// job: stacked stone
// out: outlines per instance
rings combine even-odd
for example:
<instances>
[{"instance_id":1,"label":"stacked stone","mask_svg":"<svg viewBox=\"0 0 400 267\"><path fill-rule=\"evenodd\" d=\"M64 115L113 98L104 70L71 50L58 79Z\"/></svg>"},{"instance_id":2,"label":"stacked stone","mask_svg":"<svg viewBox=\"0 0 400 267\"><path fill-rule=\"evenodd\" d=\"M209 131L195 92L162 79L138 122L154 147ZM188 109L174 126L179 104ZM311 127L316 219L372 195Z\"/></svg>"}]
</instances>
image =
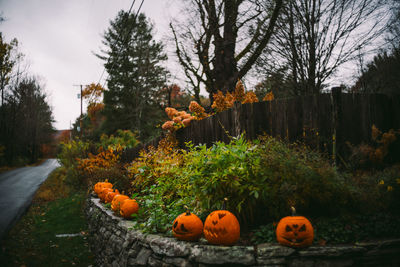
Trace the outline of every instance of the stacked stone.
<instances>
[{"instance_id":1,"label":"stacked stone","mask_svg":"<svg viewBox=\"0 0 400 267\"><path fill-rule=\"evenodd\" d=\"M116 216L109 210L103 207L99 200L95 198L89 198L87 202L86 213L90 235L91 250L95 255L96 266L111 266L115 267L130 266L155 266L159 267L180 266L200 267L213 266L288 266L292 267L303 266L400 266L400 239L373 243L366 243L354 245L334 246L315 246L299 250L268 243L255 246L216 246L208 245L205 241L195 242L180 241L173 238L150 234L146 235L139 231L133 229L133 222Z\"/></svg>"}]
</instances>

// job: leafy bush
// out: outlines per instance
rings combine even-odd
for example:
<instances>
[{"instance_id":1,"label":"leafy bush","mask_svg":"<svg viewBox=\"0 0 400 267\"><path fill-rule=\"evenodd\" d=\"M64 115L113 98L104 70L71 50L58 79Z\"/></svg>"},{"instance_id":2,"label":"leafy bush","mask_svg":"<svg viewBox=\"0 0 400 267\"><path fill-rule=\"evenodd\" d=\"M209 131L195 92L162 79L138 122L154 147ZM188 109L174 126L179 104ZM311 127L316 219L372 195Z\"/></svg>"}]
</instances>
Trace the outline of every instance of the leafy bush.
<instances>
[{"instance_id":1,"label":"leafy bush","mask_svg":"<svg viewBox=\"0 0 400 267\"><path fill-rule=\"evenodd\" d=\"M327 160L317 153L296 145L289 145L270 137L262 137L259 141L249 142L242 136L232 140L230 144L218 142L208 149L205 145L194 147L189 145L189 150L184 157L184 164L180 169L178 195L183 196L189 196L193 201L192 205L197 203L201 211L221 208L222 199L226 196L229 200L227 207L235 213L243 223L251 223L257 220L276 219L288 214L291 205L296 206L299 211L309 215L334 214L338 212L337 207L341 204L345 205L350 197L350 190L344 180L330 164Z\"/></svg>"},{"instance_id":2,"label":"leafy bush","mask_svg":"<svg viewBox=\"0 0 400 267\"><path fill-rule=\"evenodd\" d=\"M66 171L66 182L70 185L77 186L86 185L86 181L84 181L80 175L78 168L78 163L76 159L85 158L87 157L89 152L91 148L91 144L87 142L84 142L80 140L72 140L66 143L61 143L59 147L59 152L57 156L59 163L65 167Z\"/></svg>"},{"instance_id":3,"label":"leafy bush","mask_svg":"<svg viewBox=\"0 0 400 267\"><path fill-rule=\"evenodd\" d=\"M127 168L129 175L132 179L132 184L135 192L140 192L156 183L161 184L166 187L163 191L164 192L174 193L175 189L169 185L171 184L178 173L177 167L180 167L182 163L182 158L181 151L176 148L176 142L169 137L161 140L157 148L151 146L146 150L141 151L138 158L130 164Z\"/></svg>"},{"instance_id":4,"label":"leafy bush","mask_svg":"<svg viewBox=\"0 0 400 267\"><path fill-rule=\"evenodd\" d=\"M351 208L351 191L345 180L329 162L318 153L300 145L295 144L289 145L268 136L263 136L259 146L259 156L261 164L258 171L260 176L264 178L263 193L269 214L275 218L279 218L288 214L290 206L295 206L300 213L314 216L325 215L335 215L347 208Z\"/></svg>"},{"instance_id":5,"label":"leafy bush","mask_svg":"<svg viewBox=\"0 0 400 267\"><path fill-rule=\"evenodd\" d=\"M209 210L220 209L224 198L228 197L227 208L240 216L242 221L251 220L252 215L259 209L258 204L259 200L264 198L263 194L264 192L263 186L265 179L258 174L258 170L260 163L260 159L258 153L257 145L246 141L243 135L238 138L234 138L230 144L225 144L221 142L217 142L210 149L203 145L195 147L188 145L189 151L184 157L184 164L180 171L179 182L178 195L185 197L189 197L193 200L191 205L195 205L202 210Z\"/></svg>"},{"instance_id":6,"label":"leafy bush","mask_svg":"<svg viewBox=\"0 0 400 267\"><path fill-rule=\"evenodd\" d=\"M176 217L185 211L182 199L175 199L171 201L167 201L162 195L162 191L158 185L152 185L143 191L141 195L135 194L131 197L134 198L138 201L140 208L138 214L134 214L133 216L135 220L135 228L141 229L145 232L150 233L162 233L172 235L171 228L172 230L172 223Z\"/></svg>"},{"instance_id":7,"label":"leafy bush","mask_svg":"<svg viewBox=\"0 0 400 267\"><path fill-rule=\"evenodd\" d=\"M129 192L131 188L126 169L122 165L119 161L120 155L123 149L135 147L139 142L136 138L135 134L129 131L118 130L116 135L102 135L100 143L95 145L88 142L84 142L79 140L73 140L67 143L60 144L60 152L58 155L59 162L67 169L67 180L72 184L78 186L85 185L90 187L97 182L107 179L120 189Z\"/></svg>"},{"instance_id":8,"label":"leafy bush","mask_svg":"<svg viewBox=\"0 0 400 267\"><path fill-rule=\"evenodd\" d=\"M380 131L374 124L371 128L371 135L372 139L370 143L366 144L366 142L356 146L354 146L348 142L347 144L350 149L349 165L354 169L359 169L382 168L387 165L399 162L400 158L400 142L397 137L400 137L400 130L396 130L390 129L389 131L385 132Z\"/></svg>"},{"instance_id":9,"label":"leafy bush","mask_svg":"<svg viewBox=\"0 0 400 267\"><path fill-rule=\"evenodd\" d=\"M400 213L400 165L398 164L379 171L372 172L356 172L348 179L353 188L355 202L358 204L356 208L362 212L381 211L383 210L391 213L395 212Z\"/></svg>"},{"instance_id":10,"label":"leafy bush","mask_svg":"<svg viewBox=\"0 0 400 267\"><path fill-rule=\"evenodd\" d=\"M117 130L116 136L112 135L108 136L109 135L103 134L100 138L100 146L104 149L106 149L111 146L114 150L118 146L122 147L123 149L128 148L133 148L140 144L140 142L137 138L135 134L128 130Z\"/></svg>"}]
</instances>

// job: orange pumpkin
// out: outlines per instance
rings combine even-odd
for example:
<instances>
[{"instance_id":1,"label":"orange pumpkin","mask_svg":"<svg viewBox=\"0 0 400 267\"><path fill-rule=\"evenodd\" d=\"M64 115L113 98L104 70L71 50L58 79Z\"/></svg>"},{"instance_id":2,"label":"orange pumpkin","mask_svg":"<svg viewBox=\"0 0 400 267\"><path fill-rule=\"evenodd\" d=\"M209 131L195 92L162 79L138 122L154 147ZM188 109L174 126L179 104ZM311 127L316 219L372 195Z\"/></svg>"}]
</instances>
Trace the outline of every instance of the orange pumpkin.
<instances>
[{"instance_id":1,"label":"orange pumpkin","mask_svg":"<svg viewBox=\"0 0 400 267\"><path fill-rule=\"evenodd\" d=\"M105 199L105 203L111 203L113 199L116 195L120 194L118 190L116 189L117 190L106 193Z\"/></svg>"},{"instance_id":2,"label":"orange pumpkin","mask_svg":"<svg viewBox=\"0 0 400 267\"><path fill-rule=\"evenodd\" d=\"M195 241L199 240L202 235L203 231L203 224L199 217L192 213L191 214L189 210L186 212L181 214L174 220L172 230L173 234L177 239L182 240L191 241Z\"/></svg>"},{"instance_id":3,"label":"orange pumpkin","mask_svg":"<svg viewBox=\"0 0 400 267\"><path fill-rule=\"evenodd\" d=\"M235 244L238 240L240 236L240 226L238 221L234 214L226 210L217 210L209 214L204 224L204 236L210 244L225 245L231 245Z\"/></svg>"},{"instance_id":4,"label":"orange pumpkin","mask_svg":"<svg viewBox=\"0 0 400 267\"><path fill-rule=\"evenodd\" d=\"M312 225L308 219L302 216L295 216L295 210L292 206L292 216L288 216L281 219L277 226L276 233L277 240L280 244L291 247L298 248L303 248L312 245L314 236L314 231Z\"/></svg>"},{"instance_id":5,"label":"orange pumpkin","mask_svg":"<svg viewBox=\"0 0 400 267\"><path fill-rule=\"evenodd\" d=\"M114 197L111 203L111 209L116 212L119 212L121 203L125 200L128 199L129 199L129 197L125 195L119 194L115 196Z\"/></svg>"},{"instance_id":6,"label":"orange pumpkin","mask_svg":"<svg viewBox=\"0 0 400 267\"><path fill-rule=\"evenodd\" d=\"M131 215L138 212L139 208L139 206L136 200L132 199L125 199L125 200L121 202L120 209L120 215L125 218L131 218Z\"/></svg>"},{"instance_id":7,"label":"orange pumpkin","mask_svg":"<svg viewBox=\"0 0 400 267\"><path fill-rule=\"evenodd\" d=\"M107 193L115 191L111 188L103 188L98 195L100 199L101 202L105 202L105 198L107 194Z\"/></svg>"},{"instance_id":8,"label":"orange pumpkin","mask_svg":"<svg viewBox=\"0 0 400 267\"><path fill-rule=\"evenodd\" d=\"M97 195L99 195L99 194L103 188L112 188L113 185L106 180L105 182L99 182L94 185L94 190Z\"/></svg>"}]
</instances>

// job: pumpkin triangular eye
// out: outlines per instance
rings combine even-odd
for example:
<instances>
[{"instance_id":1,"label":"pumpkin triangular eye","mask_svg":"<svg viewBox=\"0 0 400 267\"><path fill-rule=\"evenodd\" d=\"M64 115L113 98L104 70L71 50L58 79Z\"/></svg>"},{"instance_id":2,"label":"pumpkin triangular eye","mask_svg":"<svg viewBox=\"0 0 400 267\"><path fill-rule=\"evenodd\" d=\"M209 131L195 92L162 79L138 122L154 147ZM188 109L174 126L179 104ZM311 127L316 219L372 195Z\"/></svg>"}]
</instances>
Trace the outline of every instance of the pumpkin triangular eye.
<instances>
[{"instance_id":1,"label":"pumpkin triangular eye","mask_svg":"<svg viewBox=\"0 0 400 267\"><path fill-rule=\"evenodd\" d=\"M178 224L178 221L176 221L173 227L176 228Z\"/></svg>"},{"instance_id":2,"label":"pumpkin triangular eye","mask_svg":"<svg viewBox=\"0 0 400 267\"><path fill-rule=\"evenodd\" d=\"M223 213L218 213L219 220L220 219L221 219L227 215Z\"/></svg>"},{"instance_id":3,"label":"pumpkin triangular eye","mask_svg":"<svg viewBox=\"0 0 400 267\"><path fill-rule=\"evenodd\" d=\"M286 232L291 232L292 230L292 229L288 224L285 229Z\"/></svg>"},{"instance_id":4,"label":"pumpkin triangular eye","mask_svg":"<svg viewBox=\"0 0 400 267\"><path fill-rule=\"evenodd\" d=\"M299 233L300 232L306 231L306 227L304 223L303 226L299 229Z\"/></svg>"},{"instance_id":5,"label":"pumpkin triangular eye","mask_svg":"<svg viewBox=\"0 0 400 267\"><path fill-rule=\"evenodd\" d=\"M188 231L184 226L184 224L181 224L181 230L184 232L188 232Z\"/></svg>"}]
</instances>

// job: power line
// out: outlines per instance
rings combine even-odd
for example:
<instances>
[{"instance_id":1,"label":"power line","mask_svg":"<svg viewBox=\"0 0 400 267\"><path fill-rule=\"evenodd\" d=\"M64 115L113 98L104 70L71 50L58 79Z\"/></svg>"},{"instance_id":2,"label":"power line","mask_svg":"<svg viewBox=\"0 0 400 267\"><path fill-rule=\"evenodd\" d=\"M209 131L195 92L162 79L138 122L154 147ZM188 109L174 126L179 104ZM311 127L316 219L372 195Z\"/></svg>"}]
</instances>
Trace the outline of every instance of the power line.
<instances>
[{"instance_id":1,"label":"power line","mask_svg":"<svg viewBox=\"0 0 400 267\"><path fill-rule=\"evenodd\" d=\"M131 4L130 8L128 12L128 16L130 15L131 11L136 0L133 0ZM101 75L97 84L100 84L100 82L105 72L105 67L104 67ZM109 56L109 58L107 61L107 64L110 58ZM119 38L122 36L118 36ZM118 39L117 41L119 41Z\"/></svg>"},{"instance_id":2,"label":"power line","mask_svg":"<svg viewBox=\"0 0 400 267\"><path fill-rule=\"evenodd\" d=\"M137 17L139 13L144 2L144 0L142 0L140 5L135 15L134 16L134 22L136 22ZM129 38L130 38L132 28L130 28L123 43L124 44L126 44L127 43ZM101 79L102 79L104 74L106 70L106 68L104 67L101 75L97 84L100 84ZM129 10L128 13L128 18L131 13L133 6L136 0L133 0ZM106 82L109 75L109 73L107 73L107 77L106 77L102 87L104 88ZM115 66L115 61L114 61L110 69L111 71ZM117 37L119 37L117 41L118 43L120 40L121 37L122 39L122 34ZM111 57L110 55L107 62L108 64ZM117 57L120 52L121 51L117 51ZM135 25L135 24L136 23L132 24Z\"/></svg>"},{"instance_id":3,"label":"power line","mask_svg":"<svg viewBox=\"0 0 400 267\"><path fill-rule=\"evenodd\" d=\"M133 25L135 25L137 17L143 4L144 0L142 0L142 1L136 13L136 15L134 15L134 21ZM128 44L128 39L130 39L131 35L131 30L134 28L130 28L127 35L125 40L124 40L123 44ZM104 89L108 76L109 78L109 73L107 73L107 76L104 81L102 86ZM114 61L110 69L111 71L115 67L115 63L117 63ZM117 57L119 56L117 52ZM129 14L128 15L129 17Z\"/></svg>"}]
</instances>

